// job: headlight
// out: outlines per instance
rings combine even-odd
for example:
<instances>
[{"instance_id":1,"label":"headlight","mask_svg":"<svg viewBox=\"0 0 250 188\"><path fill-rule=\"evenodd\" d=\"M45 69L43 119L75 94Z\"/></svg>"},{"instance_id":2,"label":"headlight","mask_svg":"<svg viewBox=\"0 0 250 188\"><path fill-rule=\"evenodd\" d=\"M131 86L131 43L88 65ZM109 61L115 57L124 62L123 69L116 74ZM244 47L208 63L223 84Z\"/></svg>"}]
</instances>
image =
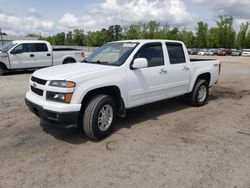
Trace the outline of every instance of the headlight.
<instances>
[{"instance_id":1,"label":"headlight","mask_svg":"<svg viewBox=\"0 0 250 188\"><path fill-rule=\"evenodd\" d=\"M73 93L63 93L53 92L47 91L47 95L46 96L47 100L58 102L66 103L70 103Z\"/></svg>"},{"instance_id":2,"label":"headlight","mask_svg":"<svg viewBox=\"0 0 250 188\"><path fill-rule=\"evenodd\" d=\"M75 83L74 82L66 81L61 81L53 80L55 81L50 81L49 87L50 86L58 87L67 88L74 88L75 87Z\"/></svg>"}]
</instances>

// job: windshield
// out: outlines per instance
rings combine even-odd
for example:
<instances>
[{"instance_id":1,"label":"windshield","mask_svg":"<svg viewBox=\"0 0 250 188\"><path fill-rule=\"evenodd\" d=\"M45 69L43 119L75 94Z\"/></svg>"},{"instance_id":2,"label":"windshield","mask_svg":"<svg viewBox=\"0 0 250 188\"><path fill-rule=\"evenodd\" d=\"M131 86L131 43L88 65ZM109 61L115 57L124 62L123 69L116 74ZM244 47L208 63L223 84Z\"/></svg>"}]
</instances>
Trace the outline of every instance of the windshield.
<instances>
[{"instance_id":1,"label":"windshield","mask_svg":"<svg viewBox=\"0 0 250 188\"><path fill-rule=\"evenodd\" d=\"M99 48L84 60L84 62L89 63L94 63L108 65L119 66L123 64L138 44L139 43L131 42L114 42L112 43L108 43Z\"/></svg>"},{"instance_id":2,"label":"windshield","mask_svg":"<svg viewBox=\"0 0 250 188\"><path fill-rule=\"evenodd\" d=\"M16 45L16 43L12 42L10 42L6 44L2 47L1 51L3 52L6 52Z\"/></svg>"}]
</instances>

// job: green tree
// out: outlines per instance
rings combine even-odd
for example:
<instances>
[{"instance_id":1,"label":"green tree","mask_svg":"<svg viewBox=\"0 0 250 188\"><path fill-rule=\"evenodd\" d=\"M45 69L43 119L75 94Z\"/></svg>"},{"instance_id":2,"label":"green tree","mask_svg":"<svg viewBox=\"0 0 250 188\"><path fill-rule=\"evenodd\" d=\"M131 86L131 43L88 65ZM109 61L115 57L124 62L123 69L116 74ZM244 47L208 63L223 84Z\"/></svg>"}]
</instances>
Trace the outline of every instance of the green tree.
<instances>
[{"instance_id":1,"label":"green tree","mask_svg":"<svg viewBox=\"0 0 250 188\"><path fill-rule=\"evenodd\" d=\"M250 49L250 31L249 31L246 37L246 44L245 48Z\"/></svg>"},{"instance_id":2,"label":"green tree","mask_svg":"<svg viewBox=\"0 0 250 188\"><path fill-rule=\"evenodd\" d=\"M74 31L73 29L73 44L79 46L83 46L83 45L85 38L84 31L79 29L75 29Z\"/></svg>"},{"instance_id":3,"label":"green tree","mask_svg":"<svg viewBox=\"0 0 250 188\"><path fill-rule=\"evenodd\" d=\"M245 48L246 46L246 39L249 26L249 22L245 22L247 23L242 23L240 26L240 30L237 36L237 47L240 48Z\"/></svg>"},{"instance_id":4,"label":"green tree","mask_svg":"<svg viewBox=\"0 0 250 188\"><path fill-rule=\"evenodd\" d=\"M148 39L152 39L156 38L155 35L158 31L159 33L160 27L160 23L154 21L150 21L150 22L143 24L142 33L143 31L143 38Z\"/></svg>"},{"instance_id":5,"label":"green tree","mask_svg":"<svg viewBox=\"0 0 250 188\"><path fill-rule=\"evenodd\" d=\"M190 48L191 47L194 45L194 39L195 39L192 31L188 31L184 28L178 32L178 36L179 40L180 40L186 44L186 46Z\"/></svg>"},{"instance_id":6,"label":"green tree","mask_svg":"<svg viewBox=\"0 0 250 188\"><path fill-rule=\"evenodd\" d=\"M234 46L235 38L236 33L233 28L233 17L229 16L219 16L219 20L216 21L217 26L218 30L217 34L218 40L218 47L232 48Z\"/></svg>"},{"instance_id":7,"label":"green tree","mask_svg":"<svg viewBox=\"0 0 250 188\"><path fill-rule=\"evenodd\" d=\"M123 28L119 25L111 25L113 26L109 26L108 31L110 38L112 41L122 40L123 38Z\"/></svg>"},{"instance_id":8,"label":"green tree","mask_svg":"<svg viewBox=\"0 0 250 188\"><path fill-rule=\"evenodd\" d=\"M208 24L204 22L200 21L197 23L196 34L196 47L201 48L207 47L207 43L208 29Z\"/></svg>"},{"instance_id":9,"label":"green tree","mask_svg":"<svg viewBox=\"0 0 250 188\"><path fill-rule=\"evenodd\" d=\"M219 46L218 32L218 28L213 27L209 29L207 39L207 47L212 48L218 48Z\"/></svg>"},{"instance_id":10,"label":"green tree","mask_svg":"<svg viewBox=\"0 0 250 188\"><path fill-rule=\"evenodd\" d=\"M53 35L50 42L54 45L64 45L65 43L65 34L66 33L63 32L59 33L54 36Z\"/></svg>"},{"instance_id":11,"label":"green tree","mask_svg":"<svg viewBox=\"0 0 250 188\"><path fill-rule=\"evenodd\" d=\"M141 31L142 29L140 24L133 24L131 25L126 28L125 27L126 33L126 38L129 39L138 39L142 38L142 33Z\"/></svg>"}]
</instances>

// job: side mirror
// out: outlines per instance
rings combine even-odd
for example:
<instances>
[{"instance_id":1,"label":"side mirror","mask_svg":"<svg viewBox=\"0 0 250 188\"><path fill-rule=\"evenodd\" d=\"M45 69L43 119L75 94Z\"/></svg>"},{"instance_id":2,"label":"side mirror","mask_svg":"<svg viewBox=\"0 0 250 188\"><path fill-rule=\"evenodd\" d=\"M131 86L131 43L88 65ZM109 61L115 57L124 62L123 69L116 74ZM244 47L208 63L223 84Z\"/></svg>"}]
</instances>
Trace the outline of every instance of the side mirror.
<instances>
[{"instance_id":1,"label":"side mirror","mask_svg":"<svg viewBox=\"0 0 250 188\"><path fill-rule=\"evenodd\" d=\"M131 67L132 69L136 69L147 68L148 66L148 62L146 58L136 58L136 60L135 58Z\"/></svg>"}]
</instances>

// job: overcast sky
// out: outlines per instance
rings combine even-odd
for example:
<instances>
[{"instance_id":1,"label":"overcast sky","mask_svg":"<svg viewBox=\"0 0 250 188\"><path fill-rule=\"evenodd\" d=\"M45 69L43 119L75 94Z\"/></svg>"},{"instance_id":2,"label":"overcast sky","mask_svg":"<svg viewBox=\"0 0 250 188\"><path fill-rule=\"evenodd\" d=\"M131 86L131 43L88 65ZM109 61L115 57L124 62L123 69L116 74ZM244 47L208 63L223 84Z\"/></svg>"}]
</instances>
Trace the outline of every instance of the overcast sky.
<instances>
[{"instance_id":1,"label":"overcast sky","mask_svg":"<svg viewBox=\"0 0 250 188\"><path fill-rule=\"evenodd\" d=\"M241 22L250 21L250 0L94 0L90 1L84 0L0 0L0 27L4 32L13 34L42 33L42 35L50 35L62 31L66 32L75 28L83 29L84 31L95 30L115 24L126 25L153 20L160 22L163 25L167 23L173 26L183 26L189 29L194 29L197 22L200 20L208 22L210 26L213 26L215 18L216 20L219 15L232 15L235 19L235 27L241 23Z\"/></svg>"}]
</instances>

